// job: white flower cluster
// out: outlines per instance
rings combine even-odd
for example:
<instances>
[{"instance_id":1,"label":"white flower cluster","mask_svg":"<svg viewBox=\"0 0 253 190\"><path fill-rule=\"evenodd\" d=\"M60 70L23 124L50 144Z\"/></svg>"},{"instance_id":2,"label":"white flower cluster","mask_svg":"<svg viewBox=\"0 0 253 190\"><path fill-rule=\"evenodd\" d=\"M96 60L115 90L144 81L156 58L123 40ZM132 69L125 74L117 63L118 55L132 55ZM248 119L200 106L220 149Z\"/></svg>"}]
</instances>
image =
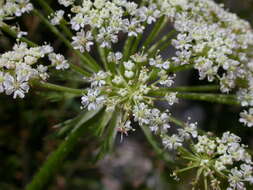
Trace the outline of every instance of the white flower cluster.
<instances>
[{"instance_id":1,"label":"white flower cluster","mask_svg":"<svg viewBox=\"0 0 253 190\"><path fill-rule=\"evenodd\" d=\"M126 127L120 127L121 131L129 129L130 116L133 116L134 120L138 122L142 126L148 126L150 130L157 134L165 133L170 126L169 123L169 111L162 112L158 109L154 108L154 101L161 99L169 102L170 106L177 102L176 93L170 93L164 97L153 97L149 93L160 87L168 88L172 86L174 76L169 76L166 71L169 67L170 62L163 62L159 57L155 59L148 59L146 54L137 54L130 56L130 59L126 61L122 61L122 54L118 52L117 53L111 52L108 55L108 60L109 64L117 64L122 70L115 73L115 71L107 72L100 71L91 77L86 79L90 84L91 88L88 91L82 98L82 102L83 108L88 108L89 111L95 109L100 105L105 105L107 110L113 110L117 107L121 109L127 116L122 118L122 122ZM149 74L154 69L157 71L154 78ZM143 66L145 63L149 63L149 67Z\"/></svg>"},{"instance_id":2,"label":"white flower cluster","mask_svg":"<svg viewBox=\"0 0 253 190\"><path fill-rule=\"evenodd\" d=\"M0 55L0 93L4 92L8 95L13 94L14 99L18 97L23 99L25 95L29 90L29 81L33 79L46 80L49 76L47 72L48 67L38 63L39 59L44 58L47 54L51 62L52 66L55 66L57 70L62 69L68 69L69 65L62 55L53 53L53 49L50 45L45 45L41 46L28 48L27 43L18 43L14 46L12 51L5 52L4 54Z\"/></svg>"},{"instance_id":3,"label":"white flower cluster","mask_svg":"<svg viewBox=\"0 0 253 190\"><path fill-rule=\"evenodd\" d=\"M76 37L73 37L73 45L75 49L90 51L90 47L95 42L91 42L94 40L102 47L110 48L113 43L118 43L118 34L121 32L126 33L130 36L136 36L143 32L145 23L151 24L151 23L155 22L158 17L160 17L160 12L155 3L148 3L148 6L144 6L138 7L138 4L124 0L114 0L110 1L102 0L97 0L93 1L89 0L83 0L81 5L76 5L70 0L59 0L59 3L65 6L71 6L71 10L73 14L70 21L71 26L73 30L77 31Z\"/></svg>"},{"instance_id":4,"label":"white flower cluster","mask_svg":"<svg viewBox=\"0 0 253 190\"><path fill-rule=\"evenodd\" d=\"M4 92L8 95L14 94L13 95L14 98L18 97L23 98L30 88L28 83L30 79L37 78L44 80L48 77L47 71L47 67L40 65L34 66L40 58L42 58L47 54L52 52L53 48L47 45L38 47L28 48L26 43L17 44L13 47L13 51L9 51L1 55L0 56L0 92Z\"/></svg>"},{"instance_id":5,"label":"white flower cluster","mask_svg":"<svg viewBox=\"0 0 253 190\"><path fill-rule=\"evenodd\" d=\"M249 48L253 48L253 32L248 22L240 19L235 15L224 10L221 6L210 0L184 0L183 3L179 3L180 11L175 13L174 22L174 27L179 33L177 39L173 40L173 46L177 49L176 56L171 59L180 64L194 64L194 67L199 70L200 79L208 78L209 82L215 79L220 79L221 91L224 92L228 92L237 85L236 81L239 79L244 79L249 83L252 77L252 69L250 64L253 60L252 53L249 52Z\"/></svg>"},{"instance_id":6,"label":"white flower cluster","mask_svg":"<svg viewBox=\"0 0 253 190\"><path fill-rule=\"evenodd\" d=\"M179 134L174 134L171 136L167 135L169 134L164 133L160 135L162 139L162 144L163 142L164 147L170 150L175 150L179 147L182 147L184 141L189 139L192 138L197 138L198 136L197 127L197 123L191 123L187 122L184 127L184 128L177 129L178 133Z\"/></svg>"},{"instance_id":7,"label":"white flower cluster","mask_svg":"<svg viewBox=\"0 0 253 190\"><path fill-rule=\"evenodd\" d=\"M208 179L210 182L210 189L221 189L221 187L225 188L224 185L224 179L226 179L227 190L246 190L246 184L253 184L253 164L252 159L250 155L246 150L246 146L240 143L241 139L237 136L229 132L225 132L221 138L208 136L204 135L199 135L195 144L194 141L190 147L190 151L189 151L181 147L181 157L189 161L192 167L188 167L184 169L180 169L175 171L174 175L176 175L182 171L186 171L189 169L198 168L198 177L194 180L193 184L196 185L202 179L201 175L203 175L203 179L207 181Z\"/></svg>"},{"instance_id":8,"label":"white flower cluster","mask_svg":"<svg viewBox=\"0 0 253 190\"><path fill-rule=\"evenodd\" d=\"M20 16L24 13L26 12L30 12L33 8L33 6L30 2L29 0L7 0L5 1L1 1L0 4L1 8L0 9L0 22L4 20L10 19L11 18L15 16L19 17Z\"/></svg>"},{"instance_id":9,"label":"white flower cluster","mask_svg":"<svg viewBox=\"0 0 253 190\"><path fill-rule=\"evenodd\" d=\"M253 35L253 31L249 23L239 18L234 14L228 12L220 5L211 0L162 0L157 1L157 5L162 15L166 15L173 21L175 30L178 32L177 38L172 41L172 45L176 48L176 56L171 58L171 62L178 65L191 64L199 71L200 80L206 78L211 82L217 79L220 83L220 90L225 93L230 92L233 88L239 87L238 95L238 100L242 106L253 106ZM248 126L251 126L252 121L250 119L253 114L249 111L244 111L241 115L245 116L239 120Z\"/></svg>"}]
</instances>

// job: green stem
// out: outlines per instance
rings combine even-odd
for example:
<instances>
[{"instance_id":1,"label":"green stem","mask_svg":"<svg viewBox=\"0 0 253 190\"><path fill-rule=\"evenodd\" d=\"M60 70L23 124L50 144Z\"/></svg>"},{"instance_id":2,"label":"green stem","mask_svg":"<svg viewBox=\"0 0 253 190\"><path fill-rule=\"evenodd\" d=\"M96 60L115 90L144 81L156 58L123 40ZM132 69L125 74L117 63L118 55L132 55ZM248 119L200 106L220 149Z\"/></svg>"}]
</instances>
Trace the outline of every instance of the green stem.
<instances>
[{"instance_id":1,"label":"green stem","mask_svg":"<svg viewBox=\"0 0 253 190\"><path fill-rule=\"evenodd\" d=\"M214 91L219 91L220 88L219 85L202 85L198 86L181 86L177 87L165 88L160 89L163 90L167 92L197 92Z\"/></svg>"},{"instance_id":2,"label":"green stem","mask_svg":"<svg viewBox=\"0 0 253 190\"><path fill-rule=\"evenodd\" d=\"M240 104L237 100L235 95L230 95L218 94L214 94L196 93L178 93L177 96L179 98L192 100L196 100L209 102L225 104L230 105L240 105Z\"/></svg>"},{"instance_id":3,"label":"green stem","mask_svg":"<svg viewBox=\"0 0 253 190\"><path fill-rule=\"evenodd\" d=\"M72 45L61 32L46 19L38 10L34 9L33 12L33 13L39 17L42 21L51 31L52 32L62 40L68 48L72 49L75 54L79 56L81 60L85 63L84 67L88 70L95 72L99 71L99 67L95 60L86 53L84 54L82 54L78 51L74 49Z\"/></svg>"},{"instance_id":4,"label":"green stem","mask_svg":"<svg viewBox=\"0 0 253 190\"><path fill-rule=\"evenodd\" d=\"M165 161L170 163L174 163L173 160L169 154L165 151L161 149L152 135L150 131L146 126L142 126L141 129L142 127L143 132L145 135L148 141L151 145L158 156L160 157Z\"/></svg>"},{"instance_id":5,"label":"green stem","mask_svg":"<svg viewBox=\"0 0 253 190\"><path fill-rule=\"evenodd\" d=\"M158 50L159 50L162 45L163 44L167 42L169 40L170 43L172 37L176 32L177 31L173 30L171 31L159 40L159 41L149 48L148 53L150 57L154 56Z\"/></svg>"},{"instance_id":6,"label":"green stem","mask_svg":"<svg viewBox=\"0 0 253 190\"><path fill-rule=\"evenodd\" d=\"M179 98L191 100L205 101L208 102L225 104L230 105L240 105L240 104L237 100L236 96L234 95L219 94L199 93L192 93L188 92L190 93L177 93L177 97ZM155 90L157 91L152 91L148 94L151 96L160 96L165 97L168 92L169 91L161 90Z\"/></svg>"},{"instance_id":7,"label":"green stem","mask_svg":"<svg viewBox=\"0 0 253 190\"><path fill-rule=\"evenodd\" d=\"M78 73L79 73L84 76L88 77L92 76L90 75L92 74L84 70L80 67L72 63L70 63L70 68Z\"/></svg>"},{"instance_id":8,"label":"green stem","mask_svg":"<svg viewBox=\"0 0 253 190\"><path fill-rule=\"evenodd\" d=\"M133 43L135 37L134 36L130 36L132 37L129 37L126 39L123 51L123 61L125 61L129 58L130 54L129 56L131 49L131 47Z\"/></svg>"},{"instance_id":9,"label":"green stem","mask_svg":"<svg viewBox=\"0 0 253 190\"><path fill-rule=\"evenodd\" d=\"M171 66L168 71L169 72L178 72L188 70L193 68L194 66L194 64L185 64L185 65Z\"/></svg>"},{"instance_id":10,"label":"green stem","mask_svg":"<svg viewBox=\"0 0 253 190\"><path fill-rule=\"evenodd\" d=\"M48 1L42 0L36 0L47 13L49 15L53 14L54 12L54 11L47 2ZM63 18L60 24L61 29L62 29L69 38L72 38L73 35L71 31L66 27L67 21L64 19Z\"/></svg>"},{"instance_id":11,"label":"green stem","mask_svg":"<svg viewBox=\"0 0 253 190\"><path fill-rule=\"evenodd\" d=\"M17 38L17 32L12 29L11 28L10 26L4 23L1 23L0 27L2 31L3 31L9 35L14 38ZM22 38L19 38L21 42L22 41L26 43L30 46L32 47L36 47L38 45L24 37L20 37Z\"/></svg>"},{"instance_id":12,"label":"green stem","mask_svg":"<svg viewBox=\"0 0 253 190\"><path fill-rule=\"evenodd\" d=\"M84 119L82 119L78 122L74 128L69 134L67 138L63 141L57 149L57 150L51 153L48 158L38 172L34 177L30 184L26 186L25 190L43 190L48 183L54 176L57 172L63 165L63 162L65 159L71 152L78 143L80 138L84 135L84 133L92 124L83 125L87 122L87 120L84 115Z\"/></svg>"},{"instance_id":13,"label":"green stem","mask_svg":"<svg viewBox=\"0 0 253 190\"><path fill-rule=\"evenodd\" d=\"M82 96L80 95L84 94L85 90L77 89L66 87L59 85L49 83L45 82L43 82L33 81L33 84L39 87L49 89L55 91L56 91L64 92L78 95Z\"/></svg>"},{"instance_id":14,"label":"green stem","mask_svg":"<svg viewBox=\"0 0 253 190\"><path fill-rule=\"evenodd\" d=\"M151 44L156 37L157 35L162 29L166 23L167 21L165 16L164 16L160 18L156 23L151 32L143 44L143 46L146 50L150 44Z\"/></svg>"},{"instance_id":15,"label":"green stem","mask_svg":"<svg viewBox=\"0 0 253 190\"><path fill-rule=\"evenodd\" d=\"M184 128L186 126L185 123L185 122L179 120L172 116L170 116L169 119L169 121L179 126Z\"/></svg>"}]
</instances>

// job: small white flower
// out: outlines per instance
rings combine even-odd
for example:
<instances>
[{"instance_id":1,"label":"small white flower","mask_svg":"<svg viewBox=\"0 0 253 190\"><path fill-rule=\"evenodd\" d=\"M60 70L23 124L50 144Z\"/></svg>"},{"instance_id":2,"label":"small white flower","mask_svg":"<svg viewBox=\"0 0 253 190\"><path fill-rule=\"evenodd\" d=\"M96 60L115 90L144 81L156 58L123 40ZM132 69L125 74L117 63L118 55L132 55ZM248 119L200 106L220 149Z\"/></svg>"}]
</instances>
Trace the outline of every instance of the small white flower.
<instances>
[{"instance_id":1,"label":"small white flower","mask_svg":"<svg viewBox=\"0 0 253 190\"><path fill-rule=\"evenodd\" d=\"M124 75L125 77L130 79L133 78L134 74L134 73L135 72L126 70L124 73Z\"/></svg>"},{"instance_id":2,"label":"small white flower","mask_svg":"<svg viewBox=\"0 0 253 190\"><path fill-rule=\"evenodd\" d=\"M125 68L126 69L131 71L131 69L132 71L135 65L132 61L128 61L123 63Z\"/></svg>"},{"instance_id":3,"label":"small white flower","mask_svg":"<svg viewBox=\"0 0 253 190\"><path fill-rule=\"evenodd\" d=\"M141 126L144 125L149 124L150 122L149 118L151 111L146 104L142 103L138 104L140 105L135 105L133 110L133 114L135 121L138 121Z\"/></svg>"},{"instance_id":4,"label":"small white flower","mask_svg":"<svg viewBox=\"0 0 253 190\"><path fill-rule=\"evenodd\" d=\"M119 63L119 62L123 57L122 53L120 52L115 52L117 53L111 52L108 54L107 60L110 62L113 62L117 64Z\"/></svg>"},{"instance_id":5,"label":"small white flower","mask_svg":"<svg viewBox=\"0 0 253 190\"><path fill-rule=\"evenodd\" d=\"M67 7L73 4L74 2L74 0L58 0L59 4L64 5L66 7Z\"/></svg>"},{"instance_id":6,"label":"small white flower","mask_svg":"<svg viewBox=\"0 0 253 190\"><path fill-rule=\"evenodd\" d=\"M183 145L182 144L183 140L177 135L173 134L172 136L167 136L163 137L162 141L164 146L170 150L175 150L179 147Z\"/></svg>"},{"instance_id":7,"label":"small white flower","mask_svg":"<svg viewBox=\"0 0 253 190\"><path fill-rule=\"evenodd\" d=\"M91 50L91 46L94 45L92 33L89 31L88 30L85 34L85 31L83 30L79 31L81 32L77 32L77 35L73 37L72 38L73 42L72 43L74 49L78 49L82 52L86 51L85 50L89 52Z\"/></svg>"},{"instance_id":8,"label":"small white flower","mask_svg":"<svg viewBox=\"0 0 253 190\"><path fill-rule=\"evenodd\" d=\"M197 129L197 123L187 123L185 127L182 129L178 129L179 135L183 138L188 139L192 136L193 138L197 138L198 134Z\"/></svg>"},{"instance_id":9,"label":"small white flower","mask_svg":"<svg viewBox=\"0 0 253 190\"><path fill-rule=\"evenodd\" d=\"M9 74L6 74L4 83L5 93L8 95L13 94L13 98L16 99L17 97L24 98L26 92L27 93L29 90L29 86L27 81L24 76L16 76L15 78Z\"/></svg>"},{"instance_id":10,"label":"small white flower","mask_svg":"<svg viewBox=\"0 0 253 190\"><path fill-rule=\"evenodd\" d=\"M86 108L86 106L89 111L92 110L94 110L99 106L104 104L105 100L105 96L101 95L100 96L100 91L96 89L97 90L89 89L87 93L87 95L82 96L81 101L81 102L83 106L83 108Z\"/></svg>"},{"instance_id":11,"label":"small white flower","mask_svg":"<svg viewBox=\"0 0 253 190\"><path fill-rule=\"evenodd\" d=\"M172 106L173 104L178 103L177 92L172 92L168 94L165 96L165 99L169 104L170 105Z\"/></svg>"},{"instance_id":12,"label":"small white flower","mask_svg":"<svg viewBox=\"0 0 253 190\"><path fill-rule=\"evenodd\" d=\"M240 117L242 117L238 120L245 125L249 126L247 127L252 127L253 125L253 108L250 108L248 112L245 110L244 111L240 113Z\"/></svg>"},{"instance_id":13,"label":"small white flower","mask_svg":"<svg viewBox=\"0 0 253 190\"><path fill-rule=\"evenodd\" d=\"M57 25L61 23L59 22L63 19L64 13L64 11L62 10L58 10L60 11L56 11L54 14L52 19L50 20L52 25Z\"/></svg>"},{"instance_id":14,"label":"small white flower","mask_svg":"<svg viewBox=\"0 0 253 190\"><path fill-rule=\"evenodd\" d=\"M48 57L49 57L49 61L50 60L52 65L55 66L56 69L59 70L64 70L69 68L69 65L67 60L65 60L64 56L60 54L52 53L50 53Z\"/></svg>"},{"instance_id":15,"label":"small white flower","mask_svg":"<svg viewBox=\"0 0 253 190\"><path fill-rule=\"evenodd\" d=\"M4 85L5 77L5 73L0 71L0 93L4 92Z\"/></svg>"}]
</instances>

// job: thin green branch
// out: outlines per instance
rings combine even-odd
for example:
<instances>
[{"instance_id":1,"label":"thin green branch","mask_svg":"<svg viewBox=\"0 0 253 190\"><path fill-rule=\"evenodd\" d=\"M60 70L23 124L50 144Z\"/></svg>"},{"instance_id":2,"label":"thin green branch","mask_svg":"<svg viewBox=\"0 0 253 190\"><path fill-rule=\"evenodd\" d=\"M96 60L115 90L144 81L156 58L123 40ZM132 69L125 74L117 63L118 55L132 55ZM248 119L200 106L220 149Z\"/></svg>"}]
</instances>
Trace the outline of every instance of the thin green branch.
<instances>
[{"instance_id":1,"label":"thin green branch","mask_svg":"<svg viewBox=\"0 0 253 190\"><path fill-rule=\"evenodd\" d=\"M123 61L125 61L129 58L131 49L131 47L135 38L134 36L131 36L127 38L124 45L123 52Z\"/></svg>"},{"instance_id":2,"label":"thin green branch","mask_svg":"<svg viewBox=\"0 0 253 190\"><path fill-rule=\"evenodd\" d=\"M163 90L167 92L200 92L215 91L219 91L220 88L219 85L202 85L198 86L181 86L177 87L165 88L160 89Z\"/></svg>"},{"instance_id":3,"label":"thin green branch","mask_svg":"<svg viewBox=\"0 0 253 190\"><path fill-rule=\"evenodd\" d=\"M169 121L179 126L184 128L186 126L185 123L185 122L179 120L172 116L170 116L169 119Z\"/></svg>"},{"instance_id":4,"label":"thin green branch","mask_svg":"<svg viewBox=\"0 0 253 190\"><path fill-rule=\"evenodd\" d=\"M134 41L131 48L130 52L130 56L134 54L134 52L135 54L137 50L141 40L143 36L143 32L141 35L140 33Z\"/></svg>"},{"instance_id":5,"label":"thin green branch","mask_svg":"<svg viewBox=\"0 0 253 190\"><path fill-rule=\"evenodd\" d=\"M150 47L148 51L148 55L152 57L153 56L154 56L163 44L169 41L170 43L171 39L176 32L175 30L171 30L169 33L164 36L157 42Z\"/></svg>"},{"instance_id":6,"label":"thin green branch","mask_svg":"<svg viewBox=\"0 0 253 190\"><path fill-rule=\"evenodd\" d=\"M81 95L85 93L85 90L71 88L59 85L49 83L45 82L33 81L33 85L37 86L41 88L49 89L50 90L63 92L68 93L79 95L81 96Z\"/></svg>"},{"instance_id":7,"label":"thin green branch","mask_svg":"<svg viewBox=\"0 0 253 190\"><path fill-rule=\"evenodd\" d=\"M143 42L143 46L146 50L149 46L157 36L158 34L163 28L167 21L167 18L164 16L160 18L156 23L151 32L148 36L144 43Z\"/></svg>"},{"instance_id":8,"label":"thin green branch","mask_svg":"<svg viewBox=\"0 0 253 190\"><path fill-rule=\"evenodd\" d=\"M175 66L172 65L169 69L168 72L178 72L187 70L192 69L194 68L194 64L190 63L190 64L181 65Z\"/></svg>"},{"instance_id":9,"label":"thin green branch","mask_svg":"<svg viewBox=\"0 0 253 190\"><path fill-rule=\"evenodd\" d=\"M0 26L1 30L8 34L9 35L14 38L17 38L17 32L12 29L11 28L10 26L5 23L1 23ZM22 38L19 38L19 40L24 42L28 44L28 45L32 47L36 47L37 45L37 44L31 41L24 37L20 37Z\"/></svg>"},{"instance_id":10,"label":"thin green branch","mask_svg":"<svg viewBox=\"0 0 253 190\"><path fill-rule=\"evenodd\" d=\"M177 96L179 98L191 100L205 101L207 102L218 103L232 105L240 105L240 104L237 100L236 96L234 95L217 94L213 94L197 93L178 93Z\"/></svg>"},{"instance_id":11,"label":"thin green branch","mask_svg":"<svg viewBox=\"0 0 253 190\"><path fill-rule=\"evenodd\" d=\"M219 94L199 93L192 93L188 92L190 93L177 93L177 97L183 99L191 100L204 101L213 103L217 103L231 105L240 105L240 104L237 100L236 96L234 95ZM151 96L165 97L164 96L170 91L162 90L155 90L157 91L152 91L148 94Z\"/></svg>"},{"instance_id":12,"label":"thin green branch","mask_svg":"<svg viewBox=\"0 0 253 190\"><path fill-rule=\"evenodd\" d=\"M36 1L40 4L42 8L46 11L48 15L50 15L54 13L54 11L47 2L48 1L42 0L34 0ZM72 38L73 34L72 33L68 28L67 26L66 28L67 22L65 19L62 19L60 25L61 28L69 38Z\"/></svg>"},{"instance_id":13,"label":"thin green branch","mask_svg":"<svg viewBox=\"0 0 253 190\"><path fill-rule=\"evenodd\" d=\"M146 137L146 138L153 148L157 155L165 161L169 163L174 163L172 158L171 157L165 150L161 149L156 141L152 135L150 131L146 126L143 126L141 127L143 132Z\"/></svg>"}]
</instances>

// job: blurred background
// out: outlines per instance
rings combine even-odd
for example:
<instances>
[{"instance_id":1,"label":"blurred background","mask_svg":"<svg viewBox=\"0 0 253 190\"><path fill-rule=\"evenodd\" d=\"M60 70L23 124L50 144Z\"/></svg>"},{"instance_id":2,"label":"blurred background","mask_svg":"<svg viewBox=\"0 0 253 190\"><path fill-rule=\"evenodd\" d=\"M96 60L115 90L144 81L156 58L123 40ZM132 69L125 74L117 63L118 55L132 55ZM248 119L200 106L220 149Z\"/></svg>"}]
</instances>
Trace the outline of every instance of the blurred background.
<instances>
[{"instance_id":1,"label":"blurred background","mask_svg":"<svg viewBox=\"0 0 253 190\"><path fill-rule=\"evenodd\" d=\"M51 92L39 92L33 89L24 100L18 99L14 101L11 97L0 94L0 190L18 190L23 189L25 184L29 182L34 174L46 159L49 153L54 150L62 139L61 137L56 135L57 129L55 125L80 113L80 102L79 98L74 98L68 95ZM132 133L121 142L118 138L113 152L100 161L95 163L95 154L99 145L99 141L89 133L81 140L79 144L68 158L63 167L54 179L48 185L48 190L155 190L183 190L189 188L188 180L184 180L184 184L178 182L169 177L173 167L158 158L140 129L136 128L136 132ZM253 147L253 135L251 130L244 127L239 124L238 119L240 108L236 107L192 101L186 101L180 100L179 104L172 108L172 113L179 119L186 120L189 115L193 121L198 121L200 127L205 130L211 131L218 135L225 131L229 130L242 137L245 144L248 144L251 150ZM28 15L18 19L21 29L29 32L29 38L39 43L46 41L51 43L57 52L63 53L72 59L77 59L44 27L40 22L39 18ZM220 0L219 3L224 3L226 8L252 23L253 25L253 0ZM49 80L56 83L74 87L82 85L81 77L75 73L69 72L58 72L56 71ZM177 74L176 85L197 85L202 84L206 81L198 81L198 74L194 71L185 71ZM0 53L10 50L15 42L12 38L0 34ZM185 178L192 178L189 172Z\"/></svg>"}]
</instances>

